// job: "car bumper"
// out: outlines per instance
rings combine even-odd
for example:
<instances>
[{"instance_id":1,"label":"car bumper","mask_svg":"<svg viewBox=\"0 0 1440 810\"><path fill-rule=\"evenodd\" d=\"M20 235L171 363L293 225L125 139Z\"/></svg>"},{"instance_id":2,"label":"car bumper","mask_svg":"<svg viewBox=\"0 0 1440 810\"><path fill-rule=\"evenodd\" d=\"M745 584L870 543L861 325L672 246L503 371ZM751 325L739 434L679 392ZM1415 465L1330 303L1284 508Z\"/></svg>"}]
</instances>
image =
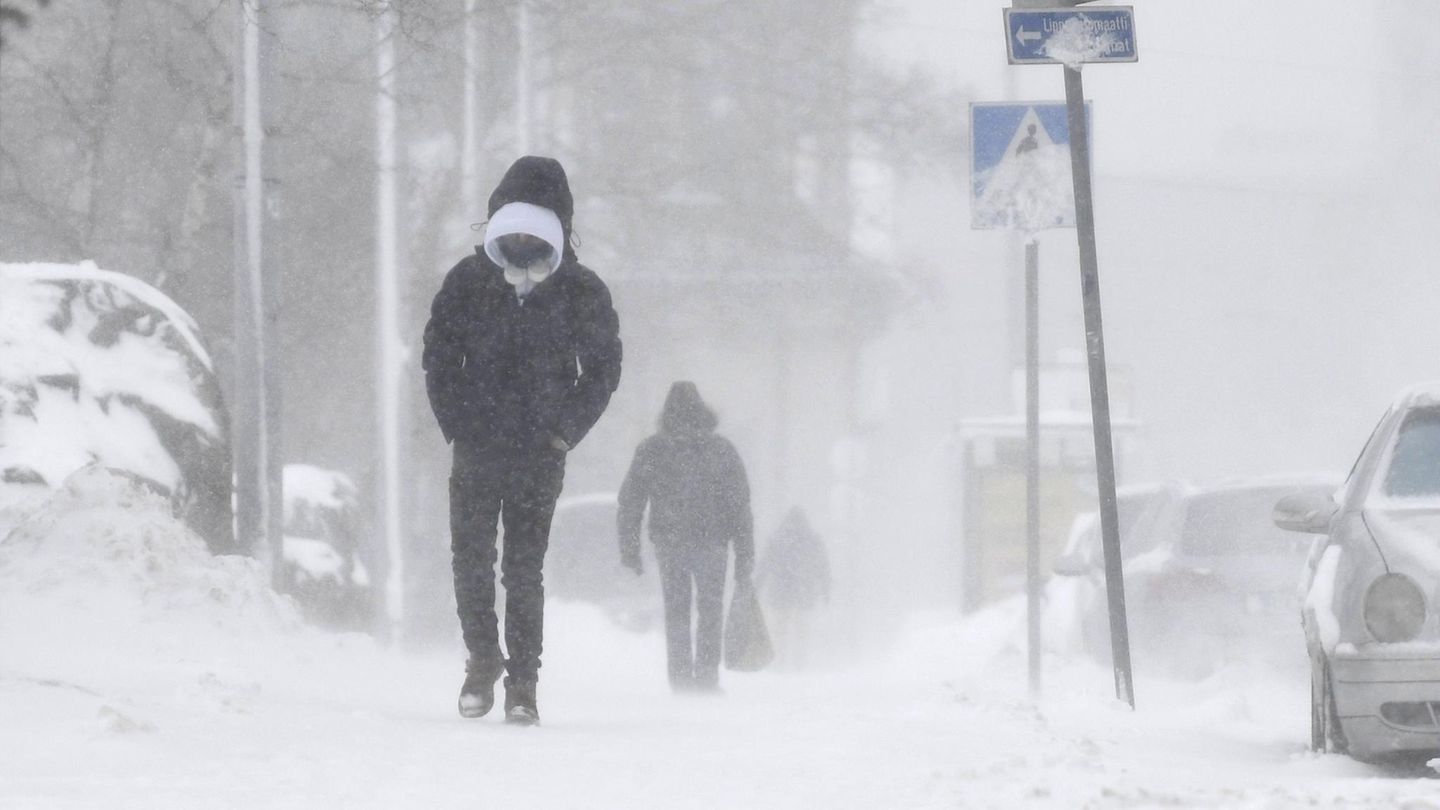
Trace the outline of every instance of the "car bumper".
<instances>
[{"instance_id":1,"label":"car bumper","mask_svg":"<svg viewBox=\"0 0 1440 810\"><path fill-rule=\"evenodd\" d=\"M1369 649L1336 651L1330 661L1332 684L1337 713L1351 754L1361 758L1408 751L1440 751L1440 650L1417 653L1399 653Z\"/></svg>"}]
</instances>

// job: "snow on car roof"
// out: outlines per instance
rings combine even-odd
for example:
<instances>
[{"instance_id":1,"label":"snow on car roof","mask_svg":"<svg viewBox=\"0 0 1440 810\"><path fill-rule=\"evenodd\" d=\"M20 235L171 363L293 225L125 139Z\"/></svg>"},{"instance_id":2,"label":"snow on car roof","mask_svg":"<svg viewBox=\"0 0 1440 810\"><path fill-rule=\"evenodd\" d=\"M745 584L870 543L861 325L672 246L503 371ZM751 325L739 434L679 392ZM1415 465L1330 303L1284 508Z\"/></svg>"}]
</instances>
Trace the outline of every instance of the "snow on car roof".
<instances>
[{"instance_id":1,"label":"snow on car roof","mask_svg":"<svg viewBox=\"0 0 1440 810\"><path fill-rule=\"evenodd\" d=\"M1246 489L1297 487L1338 487L1341 481L1339 474L1316 471L1297 473L1279 473L1223 479L1201 485L1191 485L1187 494L1192 495Z\"/></svg>"},{"instance_id":2,"label":"snow on car roof","mask_svg":"<svg viewBox=\"0 0 1440 810\"><path fill-rule=\"evenodd\" d=\"M23 280L55 281L86 280L103 282L119 288L136 299L164 313L195 356L208 369L213 371L213 361L198 336L198 325L185 310L163 293L138 279L124 274L100 269L94 262L85 261L77 264L35 263L0 263L0 276Z\"/></svg>"},{"instance_id":3,"label":"snow on car roof","mask_svg":"<svg viewBox=\"0 0 1440 810\"><path fill-rule=\"evenodd\" d=\"M1399 392L1394 399L1395 406L1404 409L1431 406L1440 406L1440 380L1433 380L1413 385Z\"/></svg>"},{"instance_id":4,"label":"snow on car roof","mask_svg":"<svg viewBox=\"0 0 1440 810\"><path fill-rule=\"evenodd\" d=\"M199 339L194 321L176 304L138 279L100 270L90 264L0 264L0 458L0 468L28 470L53 487L92 461L137 475L173 492L191 475L201 475L207 458L224 467L224 415L210 359ZM112 317L112 307L144 307L147 323L163 320L163 330L128 330L124 316ZM196 431L199 442L185 439L187 431ZM230 476L216 468L220 482Z\"/></svg>"},{"instance_id":5,"label":"snow on car roof","mask_svg":"<svg viewBox=\"0 0 1440 810\"><path fill-rule=\"evenodd\" d=\"M352 479L343 472L306 464L290 463L283 466L283 486L287 516L297 502L302 501L316 506L338 510L343 508L351 501L358 497L358 490Z\"/></svg>"}]
</instances>

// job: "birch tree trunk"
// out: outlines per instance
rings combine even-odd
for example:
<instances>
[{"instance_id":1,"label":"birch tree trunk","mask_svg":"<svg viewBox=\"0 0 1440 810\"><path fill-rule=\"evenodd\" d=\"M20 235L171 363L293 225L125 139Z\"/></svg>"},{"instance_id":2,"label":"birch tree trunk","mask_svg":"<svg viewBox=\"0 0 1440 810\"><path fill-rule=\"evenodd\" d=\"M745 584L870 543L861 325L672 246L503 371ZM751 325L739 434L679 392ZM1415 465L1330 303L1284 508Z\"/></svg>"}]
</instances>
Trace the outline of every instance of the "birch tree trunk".
<instances>
[{"instance_id":1,"label":"birch tree trunk","mask_svg":"<svg viewBox=\"0 0 1440 810\"><path fill-rule=\"evenodd\" d=\"M380 9L375 21L377 90L376 107L377 202L376 227L376 268L377 396L379 480L378 516L387 554L385 605L389 636L392 641L400 638L404 607L404 564L400 525L400 480L399 423L403 350L398 331L399 301L397 224L396 153L397 116L395 94L395 11L388 3Z\"/></svg>"},{"instance_id":2,"label":"birch tree trunk","mask_svg":"<svg viewBox=\"0 0 1440 810\"><path fill-rule=\"evenodd\" d=\"M266 129L274 104L270 96L274 29L268 24L268 0L245 0L237 5L237 64L233 102L237 128L234 254L235 377L231 440L236 486L236 538L240 551L261 557L270 569L272 579L278 586L283 569L283 498L279 444L278 358L270 356L278 305L270 229L277 206L271 197L276 187Z\"/></svg>"},{"instance_id":3,"label":"birch tree trunk","mask_svg":"<svg viewBox=\"0 0 1440 810\"><path fill-rule=\"evenodd\" d=\"M462 134L461 174L462 187L460 196L465 217L478 217L480 205L478 166L479 162L477 120L478 65L479 61L477 0L462 0L464 6L463 33L464 60L463 65L464 73L462 85L463 98L461 107L463 111Z\"/></svg>"}]
</instances>

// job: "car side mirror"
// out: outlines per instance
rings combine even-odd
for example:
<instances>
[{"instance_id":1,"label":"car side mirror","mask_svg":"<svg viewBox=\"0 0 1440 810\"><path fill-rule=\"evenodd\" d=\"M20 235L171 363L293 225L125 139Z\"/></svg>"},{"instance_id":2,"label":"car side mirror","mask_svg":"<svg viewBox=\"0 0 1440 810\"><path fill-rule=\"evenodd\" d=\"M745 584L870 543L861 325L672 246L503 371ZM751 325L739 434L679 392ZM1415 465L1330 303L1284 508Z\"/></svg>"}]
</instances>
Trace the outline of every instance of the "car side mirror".
<instances>
[{"instance_id":1,"label":"car side mirror","mask_svg":"<svg viewBox=\"0 0 1440 810\"><path fill-rule=\"evenodd\" d=\"M1338 508L1331 496L1308 492L1302 492L1285 496L1274 506L1273 519L1276 526L1284 530L1316 534L1324 534L1329 532L1331 522Z\"/></svg>"},{"instance_id":2,"label":"car side mirror","mask_svg":"<svg viewBox=\"0 0 1440 810\"><path fill-rule=\"evenodd\" d=\"M1059 556L1052 565L1054 573L1061 576L1084 576L1089 572L1090 567L1080 554L1068 553Z\"/></svg>"}]
</instances>

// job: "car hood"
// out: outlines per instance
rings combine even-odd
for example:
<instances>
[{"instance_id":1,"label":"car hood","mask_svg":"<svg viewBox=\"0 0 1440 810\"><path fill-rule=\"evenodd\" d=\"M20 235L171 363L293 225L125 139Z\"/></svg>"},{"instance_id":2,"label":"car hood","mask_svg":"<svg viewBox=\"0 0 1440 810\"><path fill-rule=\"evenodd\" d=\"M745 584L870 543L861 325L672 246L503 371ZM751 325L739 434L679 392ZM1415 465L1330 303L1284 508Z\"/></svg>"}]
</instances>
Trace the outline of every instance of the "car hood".
<instances>
[{"instance_id":1,"label":"car hood","mask_svg":"<svg viewBox=\"0 0 1440 810\"><path fill-rule=\"evenodd\" d=\"M1424 505L1402 505L1367 508L1363 514L1365 523L1380 550L1389 571L1408 575L1432 593L1440 584L1440 503L1428 503Z\"/></svg>"}]
</instances>

